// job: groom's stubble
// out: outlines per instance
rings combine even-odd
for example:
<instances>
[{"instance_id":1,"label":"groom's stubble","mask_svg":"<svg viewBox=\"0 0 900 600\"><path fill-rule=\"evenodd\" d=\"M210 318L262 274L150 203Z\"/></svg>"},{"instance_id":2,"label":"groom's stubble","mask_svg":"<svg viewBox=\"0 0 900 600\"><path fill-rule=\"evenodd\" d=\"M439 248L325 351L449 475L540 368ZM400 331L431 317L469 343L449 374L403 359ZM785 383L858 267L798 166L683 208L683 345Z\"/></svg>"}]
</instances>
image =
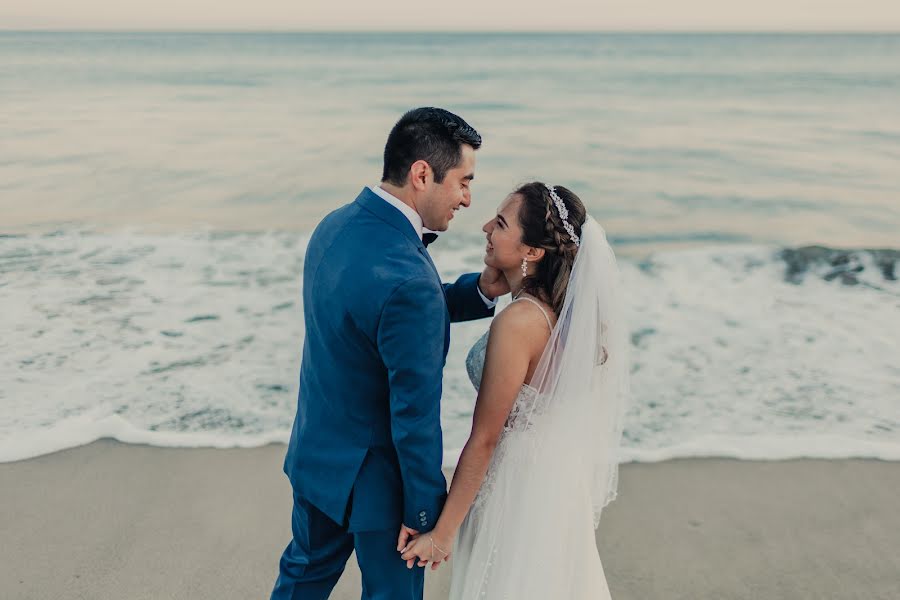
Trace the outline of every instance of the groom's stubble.
<instances>
[{"instance_id":1,"label":"groom's stubble","mask_svg":"<svg viewBox=\"0 0 900 600\"><path fill-rule=\"evenodd\" d=\"M470 186L474 177L476 159L474 149L467 144L461 144L461 159L457 166L447 172L443 180L439 183L432 180L428 185L426 192L417 203L416 209L423 220L423 226L433 231L446 231L456 212L471 205L471 193Z\"/></svg>"}]
</instances>

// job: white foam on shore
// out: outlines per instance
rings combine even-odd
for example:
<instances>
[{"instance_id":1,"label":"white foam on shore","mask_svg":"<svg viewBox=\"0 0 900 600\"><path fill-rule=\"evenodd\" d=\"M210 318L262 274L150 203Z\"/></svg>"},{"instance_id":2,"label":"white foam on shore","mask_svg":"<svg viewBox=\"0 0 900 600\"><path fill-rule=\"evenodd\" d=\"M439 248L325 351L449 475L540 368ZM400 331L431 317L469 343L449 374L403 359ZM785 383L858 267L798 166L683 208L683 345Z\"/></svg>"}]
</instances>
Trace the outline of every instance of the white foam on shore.
<instances>
[{"instance_id":1,"label":"white foam on shore","mask_svg":"<svg viewBox=\"0 0 900 600\"><path fill-rule=\"evenodd\" d=\"M709 435L669 447L654 449L624 448L621 461L649 463L679 458L697 458L708 457L763 461L796 459L800 458L833 459L859 458L900 461L900 443L860 439L836 435L812 434L787 437L783 436L743 436Z\"/></svg>"},{"instance_id":2,"label":"white foam on shore","mask_svg":"<svg viewBox=\"0 0 900 600\"><path fill-rule=\"evenodd\" d=\"M139 428L118 415L107 416L96 420L84 415L54 425L48 428L0 440L0 463L22 460L88 444L101 439L113 439L123 443L178 448L249 448L263 446L273 443L287 443L291 431L273 431L255 435L224 436L215 432L199 432L187 433L167 431L150 431Z\"/></svg>"},{"instance_id":3,"label":"white foam on shore","mask_svg":"<svg viewBox=\"0 0 900 600\"><path fill-rule=\"evenodd\" d=\"M773 461L807 458L814 459L873 459L900 462L900 443L882 442L831 435L806 435L787 438L780 436L719 436L702 437L670 447L653 449L623 448L620 463L652 463L684 458L729 458L742 460ZM149 431L140 429L119 416L114 415L93 421L85 417L78 417L44 430L0 441L0 463L19 461L89 444L100 439L111 439L124 443L173 448L253 448L275 443L286 444L290 437L290 431L275 431L257 435L226 436L210 432L183 433L166 431ZM444 452L443 467L454 468L457 464L462 449L451 449Z\"/></svg>"},{"instance_id":4,"label":"white foam on shore","mask_svg":"<svg viewBox=\"0 0 900 600\"><path fill-rule=\"evenodd\" d=\"M900 442L874 441L835 435L820 434L788 437L780 436L742 436L708 435L675 445L656 449L622 448L619 463L654 463L677 459L702 458L723 458L759 461L775 461L799 459L821 459L826 460L849 459L872 459L888 461L900 461ZM453 468L457 465L462 449L445 451L443 462L444 467Z\"/></svg>"},{"instance_id":5,"label":"white foam on shore","mask_svg":"<svg viewBox=\"0 0 900 600\"><path fill-rule=\"evenodd\" d=\"M51 235L0 238L0 461L18 460L110 437L124 442L179 447L237 447L287 441L296 408L297 378L303 335L300 283L307 236L292 233L152 235L146 234L61 232ZM900 461L896 444L900 427L900 371L896 364L900 334L900 284L880 271L871 253L860 253L837 265L820 260L792 282L784 280L786 267L776 247L717 247L662 252L642 262L621 260L633 347L632 397L623 440L627 460L652 461L683 456L724 456L753 459L869 457ZM464 355L489 324L479 321L455 325L445 373L442 411L445 448L460 448L468 435L475 393L464 369ZM451 235L434 248L434 258L446 280L480 267L482 251L477 239ZM834 269L845 269L857 284L844 286Z\"/></svg>"}]
</instances>

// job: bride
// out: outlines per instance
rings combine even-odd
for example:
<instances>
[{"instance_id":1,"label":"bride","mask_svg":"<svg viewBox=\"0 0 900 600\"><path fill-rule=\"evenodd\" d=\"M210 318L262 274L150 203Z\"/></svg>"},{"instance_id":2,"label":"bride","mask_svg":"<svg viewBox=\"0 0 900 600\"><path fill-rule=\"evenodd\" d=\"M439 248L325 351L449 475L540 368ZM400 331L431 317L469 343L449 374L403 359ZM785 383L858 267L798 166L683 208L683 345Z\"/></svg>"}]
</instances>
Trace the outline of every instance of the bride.
<instances>
[{"instance_id":1,"label":"bride","mask_svg":"<svg viewBox=\"0 0 900 600\"><path fill-rule=\"evenodd\" d=\"M602 508L615 497L617 484L617 451L628 381L627 335L621 312L616 261L602 228L586 211L578 197L568 189L535 182L521 186L501 203L496 216L483 227L487 237L485 263L501 271L510 285L514 299L493 321L489 331L472 347L467 360L468 373L478 392L471 433L460 457L445 506L433 530L412 540L400 553L408 563L435 567L454 554L450 600L567 598L596 600L610 597L594 536Z\"/></svg>"}]
</instances>

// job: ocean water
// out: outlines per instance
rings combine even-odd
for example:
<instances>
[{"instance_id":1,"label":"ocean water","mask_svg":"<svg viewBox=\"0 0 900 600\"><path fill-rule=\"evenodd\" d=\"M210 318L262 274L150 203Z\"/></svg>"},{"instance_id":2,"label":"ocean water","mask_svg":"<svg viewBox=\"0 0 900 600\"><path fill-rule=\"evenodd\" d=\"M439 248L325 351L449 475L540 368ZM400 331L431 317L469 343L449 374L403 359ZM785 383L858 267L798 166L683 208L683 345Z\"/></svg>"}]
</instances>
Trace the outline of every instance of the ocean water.
<instances>
[{"instance_id":1,"label":"ocean water","mask_svg":"<svg viewBox=\"0 0 900 600\"><path fill-rule=\"evenodd\" d=\"M384 136L404 109L429 103L457 111L483 133L472 204L431 249L445 278L480 268L483 246L479 227L516 183L538 178L572 187L608 231L622 263L633 344L633 396L625 431L625 460L652 461L681 456L763 458L868 456L900 461L900 286L897 282L900 214L900 35L598 34L322 34L0 33L0 461L18 460L109 436L128 442L183 446L255 445L287 439L294 412L303 328L300 290L305 242L319 218L379 179ZM445 376L443 415L447 463L452 463L468 432L475 395L463 367L465 352L487 327L487 321L455 325Z\"/></svg>"}]
</instances>

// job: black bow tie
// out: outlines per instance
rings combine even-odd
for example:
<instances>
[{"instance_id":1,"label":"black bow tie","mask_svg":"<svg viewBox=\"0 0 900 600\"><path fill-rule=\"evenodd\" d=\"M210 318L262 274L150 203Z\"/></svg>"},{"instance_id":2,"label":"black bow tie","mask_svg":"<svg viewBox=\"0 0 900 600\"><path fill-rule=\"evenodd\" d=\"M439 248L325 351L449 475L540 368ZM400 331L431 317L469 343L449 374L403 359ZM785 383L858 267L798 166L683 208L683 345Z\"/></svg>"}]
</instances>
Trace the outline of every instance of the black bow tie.
<instances>
[{"instance_id":1,"label":"black bow tie","mask_svg":"<svg viewBox=\"0 0 900 600\"><path fill-rule=\"evenodd\" d=\"M427 232L423 234L422 240L423 244L426 248L438 238L438 234Z\"/></svg>"}]
</instances>

